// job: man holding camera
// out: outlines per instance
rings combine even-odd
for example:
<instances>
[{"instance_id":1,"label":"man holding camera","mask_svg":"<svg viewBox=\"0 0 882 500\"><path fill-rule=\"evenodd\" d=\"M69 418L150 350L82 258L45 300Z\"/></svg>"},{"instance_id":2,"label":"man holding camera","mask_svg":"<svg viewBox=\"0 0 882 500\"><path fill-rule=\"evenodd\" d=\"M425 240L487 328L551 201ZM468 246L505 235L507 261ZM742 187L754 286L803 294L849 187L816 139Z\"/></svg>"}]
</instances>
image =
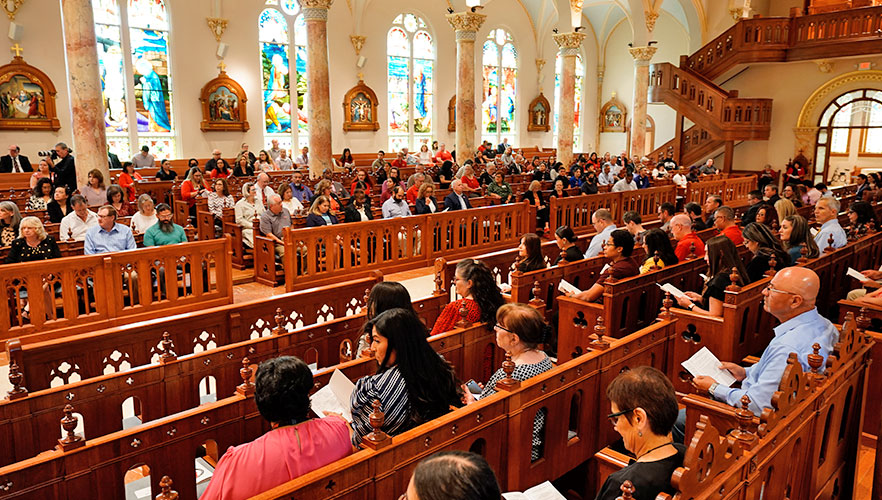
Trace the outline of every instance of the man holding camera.
<instances>
[{"instance_id":1,"label":"man holding camera","mask_svg":"<svg viewBox=\"0 0 882 500\"><path fill-rule=\"evenodd\" d=\"M65 187L69 195L77 190L77 180L75 168L74 158L69 147L65 143L61 142L55 145L54 152L45 157L51 171L56 174L54 183L54 187Z\"/></svg>"}]
</instances>

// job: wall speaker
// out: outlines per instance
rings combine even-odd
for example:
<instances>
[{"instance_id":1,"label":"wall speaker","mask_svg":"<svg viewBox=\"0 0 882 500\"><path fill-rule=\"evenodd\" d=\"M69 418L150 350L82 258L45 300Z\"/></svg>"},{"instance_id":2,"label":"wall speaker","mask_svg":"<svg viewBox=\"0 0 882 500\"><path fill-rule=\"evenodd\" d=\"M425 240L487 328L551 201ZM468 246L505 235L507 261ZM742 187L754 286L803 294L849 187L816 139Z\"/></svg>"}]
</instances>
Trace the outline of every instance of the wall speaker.
<instances>
[{"instance_id":1,"label":"wall speaker","mask_svg":"<svg viewBox=\"0 0 882 500\"><path fill-rule=\"evenodd\" d=\"M24 27L13 22L10 23L8 34L9 39L15 42L18 42L22 40L23 33Z\"/></svg>"},{"instance_id":2,"label":"wall speaker","mask_svg":"<svg viewBox=\"0 0 882 500\"><path fill-rule=\"evenodd\" d=\"M362 69L366 62L366 58L363 56L359 56L359 57L357 61L357 67Z\"/></svg>"},{"instance_id":3,"label":"wall speaker","mask_svg":"<svg viewBox=\"0 0 882 500\"><path fill-rule=\"evenodd\" d=\"M216 52L217 57L223 59L226 55L229 47L227 43L220 42L219 44L218 42L217 54Z\"/></svg>"}]
</instances>

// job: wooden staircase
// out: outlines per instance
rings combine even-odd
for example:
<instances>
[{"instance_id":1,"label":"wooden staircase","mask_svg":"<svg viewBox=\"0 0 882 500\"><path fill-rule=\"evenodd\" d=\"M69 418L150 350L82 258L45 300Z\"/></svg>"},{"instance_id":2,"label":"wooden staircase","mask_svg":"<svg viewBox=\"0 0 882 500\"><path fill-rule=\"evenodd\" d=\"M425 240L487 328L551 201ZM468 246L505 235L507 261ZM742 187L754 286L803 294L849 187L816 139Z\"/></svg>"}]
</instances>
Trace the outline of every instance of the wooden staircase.
<instances>
[{"instance_id":1,"label":"wooden staircase","mask_svg":"<svg viewBox=\"0 0 882 500\"><path fill-rule=\"evenodd\" d=\"M715 83L724 81L749 64L783 62L844 57L882 52L882 5L785 18L757 18L741 20L692 55L681 57L679 67L666 63L651 64L650 70L649 102L667 104L678 112L676 137L647 156L654 157L672 157L681 165L694 165L723 147L731 151L736 141L769 139L772 104L770 99L738 97L738 91L727 91ZM697 125L682 131L683 116ZM726 166L730 165L731 157L727 153Z\"/></svg>"}]
</instances>

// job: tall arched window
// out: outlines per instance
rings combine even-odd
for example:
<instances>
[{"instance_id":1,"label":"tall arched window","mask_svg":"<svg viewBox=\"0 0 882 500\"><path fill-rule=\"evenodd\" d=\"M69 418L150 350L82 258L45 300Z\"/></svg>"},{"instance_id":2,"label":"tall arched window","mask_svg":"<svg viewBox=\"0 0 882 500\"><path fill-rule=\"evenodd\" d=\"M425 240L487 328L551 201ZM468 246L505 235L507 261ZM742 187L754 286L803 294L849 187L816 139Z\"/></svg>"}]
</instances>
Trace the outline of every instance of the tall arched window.
<instances>
[{"instance_id":1,"label":"tall arched window","mask_svg":"<svg viewBox=\"0 0 882 500\"><path fill-rule=\"evenodd\" d=\"M266 0L267 8L261 12L259 19L259 37L262 81L262 94L264 114L264 146L269 148L273 139L278 140L280 148L291 151L308 145L308 128L306 90L306 26L297 0L283 0L280 6L278 0ZM294 68L290 66L290 45L294 45ZM293 76L296 85L291 89L290 80Z\"/></svg>"},{"instance_id":2,"label":"tall arched window","mask_svg":"<svg viewBox=\"0 0 882 500\"><path fill-rule=\"evenodd\" d=\"M432 37L424 20L413 14L400 14L395 18L387 36L388 106L388 134L390 151L397 151L406 146L412 151L418 151L420 145L431 143L432 133L433 92L434 74L434 50Z\"/></svg>"},{"instance_id":3,"label":"tall arched window","mask_svg":"<svg viewBox=\"0 0 882 500\"><path fill-rule=\"evenodd\" d=\"M582 57L579 53L576 57L575 80L575 94L574 101L575 105L574 122L574 132L573 143L574 151L577 152L581 150L581 128L580 124L581 116L581 104L583 88L583 80L584 70ZM553 141L555 145L557 144L558 132L558 121L560 105L560 90L561 68L562 60L559 53L556 58L555 71L554 104L553 137Z\"/></svg>"},{"instance_id":4,"label":"tall arched window","mask_svg":"<svg viewBox=\"0 0 882 500\"><path fill-rule=\"evenodd\" d=\"M168 44L170 24L163 0L92 0L105 114L105 128L109 149L123 159L131 158L133 151L144 145L149 146L152 154L159 158L174 158L178 156L175 138Z\"/></svg>"},{"instance_id":5,"label":"tall arched window","mask_svg":"<svg viewBox=\"0 0 882 500\"><path fill-rule=\"evenodd\" d=\"M516 126L516 114L517 54L511 35L503 29L495 29L490 31L486 40L483 45L483 85L482 114L482 139L495 144L501 143L503 138L508 138L510 143L513 143Z\"/></svg>"},{"instance_id":6,"label":"tall arched window","mask_svg":"<svg viewBox=\"0 0 882 500\"><path fill-rule=\"evenodd\" d=\"M850 172L855 164L863 164L870 166L882 156L882 90L874 89L861 89L848 92L838 97L825 109L820 118L815 156L817 165L823 167L823 171L816 170L813 182L837 182L842 172Z\"/></svg>"}]
</instances>

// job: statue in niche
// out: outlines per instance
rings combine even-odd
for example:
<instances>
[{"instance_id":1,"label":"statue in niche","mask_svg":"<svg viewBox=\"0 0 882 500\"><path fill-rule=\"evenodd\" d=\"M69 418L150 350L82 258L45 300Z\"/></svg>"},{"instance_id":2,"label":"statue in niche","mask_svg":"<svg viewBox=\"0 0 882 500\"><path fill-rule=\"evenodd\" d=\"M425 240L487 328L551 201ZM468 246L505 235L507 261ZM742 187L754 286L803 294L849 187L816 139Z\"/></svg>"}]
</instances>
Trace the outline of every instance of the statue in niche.
<instances>
[{"instance_id":1,"label":"statue in niche","mask_svg":"<svg viewBox=\"0 0 882 500\"><path fill-rule=\"evenodd\" d=\"M613 92L611 99L601 108L601 132L625 132L625 124L627 121L627 113L624 104L616 98L616 94Z\"/></svg>"},{"instance_id":2,"label":"statue in niche","mask_svg":"<svg viewBox=\"0 0 882 500\"><path fill-rule=\"evenodd\" d=\"M535 98L529 105L529 119L528 131L541 131L546 132L550 131L550 124L549 115L551 107L549 102L540 91L540 95Z\"/></svg>"}]
</instances>

